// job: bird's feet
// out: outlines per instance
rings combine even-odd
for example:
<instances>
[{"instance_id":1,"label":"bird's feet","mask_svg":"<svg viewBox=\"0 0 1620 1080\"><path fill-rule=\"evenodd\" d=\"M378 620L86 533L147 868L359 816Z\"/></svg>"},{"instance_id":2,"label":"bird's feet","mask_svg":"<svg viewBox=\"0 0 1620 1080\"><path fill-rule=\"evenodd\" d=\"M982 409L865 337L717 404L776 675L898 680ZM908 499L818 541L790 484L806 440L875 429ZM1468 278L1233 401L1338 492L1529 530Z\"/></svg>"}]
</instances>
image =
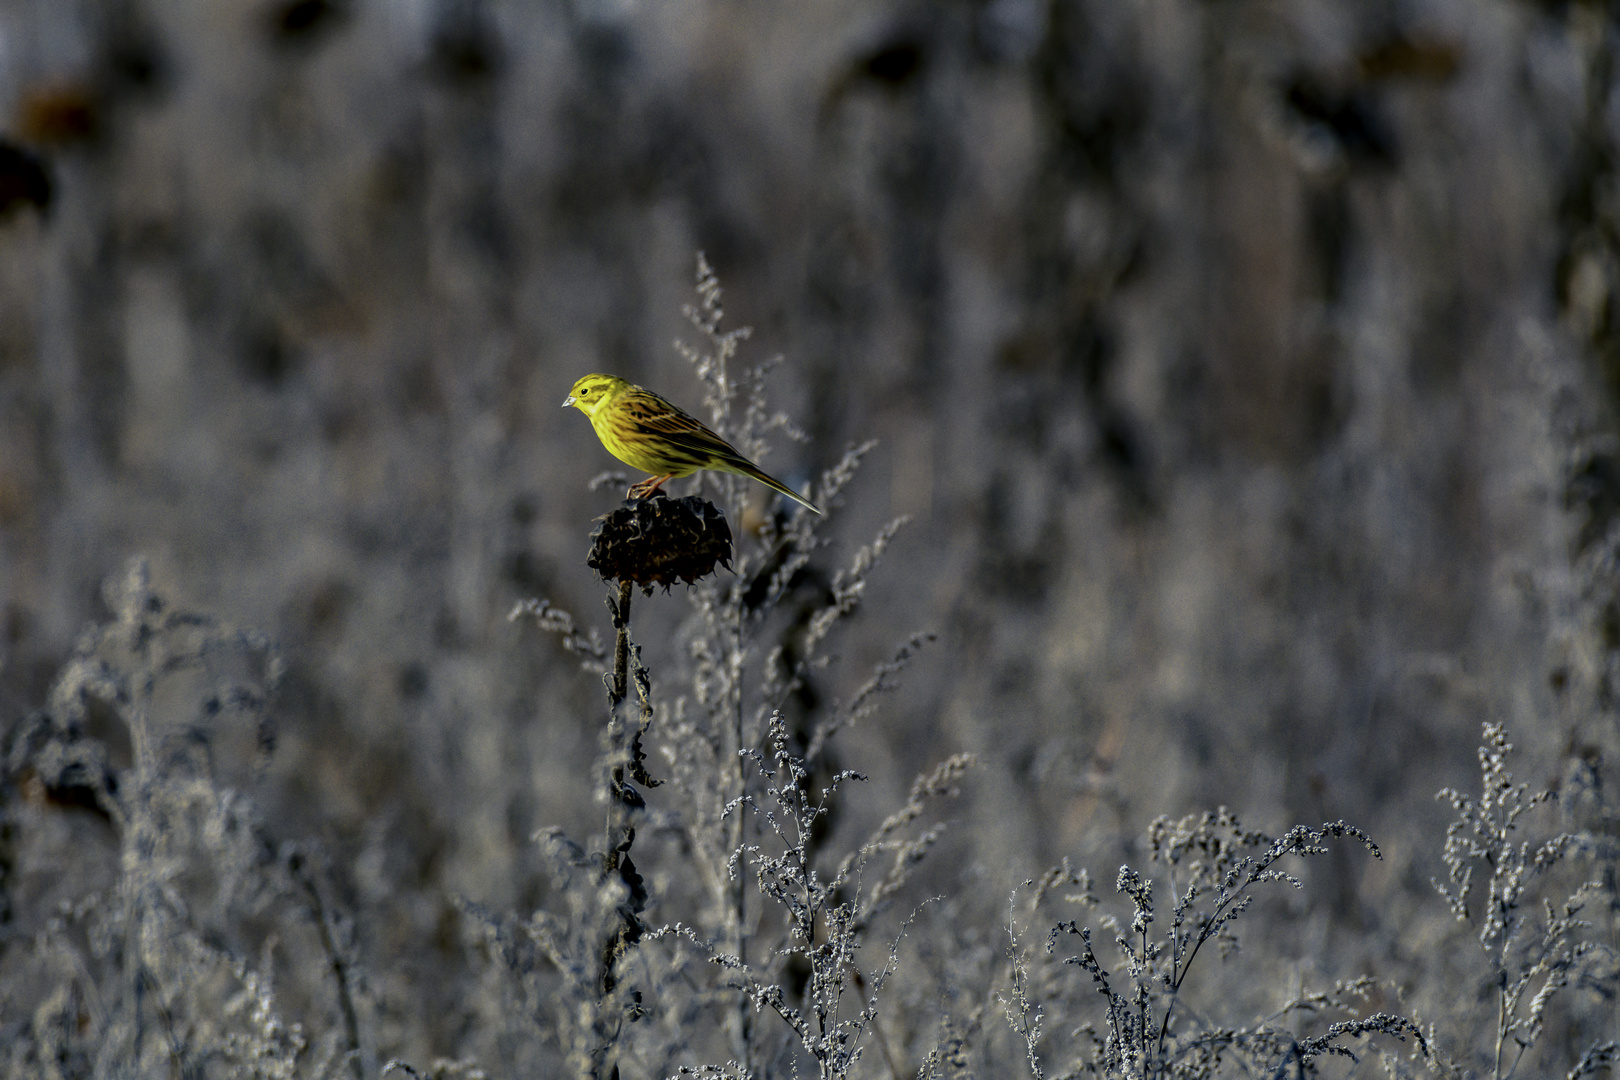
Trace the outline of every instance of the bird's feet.
<instances>
[{"instance_id":1,"label":"bird's feet","mask_svg":"<svg viewBox=\"0 0 1620 1080\"><path fill-rule=\"evenodd\" d=\"M627 492L627 499L636 499L649 498L655 491L660 493L660 488L663 483L672 478L671 476L650 477L630 487Z\"/></svg>"}]
</instances>

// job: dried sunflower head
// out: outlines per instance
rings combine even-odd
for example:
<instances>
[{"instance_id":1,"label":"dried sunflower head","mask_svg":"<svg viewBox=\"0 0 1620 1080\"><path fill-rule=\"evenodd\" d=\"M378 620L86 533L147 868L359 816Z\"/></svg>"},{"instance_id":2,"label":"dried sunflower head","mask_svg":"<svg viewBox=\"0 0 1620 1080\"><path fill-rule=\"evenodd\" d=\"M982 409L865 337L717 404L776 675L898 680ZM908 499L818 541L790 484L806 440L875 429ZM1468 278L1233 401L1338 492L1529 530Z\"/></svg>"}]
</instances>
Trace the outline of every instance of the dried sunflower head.
<instances>
[{"instance_id":1,"label":"dried sunflower head","mask_svg":"<svg viewBox=\"0 0 1620 1080\"><path fill-rule=\"evenodd\" d=\"M652 497L628 500L600 519L592 534L587 564L605 580L631 581L650 595L653 585L691 584L713 572L717 564L731 568L732 534L722 512L714 504L695 496L673 500L658 493Z\"/></svg>"}]
</instances>

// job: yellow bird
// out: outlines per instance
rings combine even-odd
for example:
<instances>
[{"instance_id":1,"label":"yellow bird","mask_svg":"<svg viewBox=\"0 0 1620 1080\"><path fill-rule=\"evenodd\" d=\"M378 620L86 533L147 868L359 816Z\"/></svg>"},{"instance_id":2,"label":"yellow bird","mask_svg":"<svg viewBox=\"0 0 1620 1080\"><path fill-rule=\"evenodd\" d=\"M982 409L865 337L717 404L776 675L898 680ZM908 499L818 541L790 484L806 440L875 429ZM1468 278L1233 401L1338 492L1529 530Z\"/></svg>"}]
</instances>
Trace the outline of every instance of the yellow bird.
<instances>
[{"instance_id":1,"label":"yellow bird","mask_svg":"<svg viewBox=\"0 0 1620 1080\"><path fill-rule=\"evenodd\" d=\"M753 478L820 515L820 509L751 462L707 426L657 394L611 375L589 374L576 381L562 407L576 407L588 417L599 440L619 461L654 475L628 489L630 497L646 497L670 479L685 477L701 470L725 472Z\"/></svg>"}]
</instances>

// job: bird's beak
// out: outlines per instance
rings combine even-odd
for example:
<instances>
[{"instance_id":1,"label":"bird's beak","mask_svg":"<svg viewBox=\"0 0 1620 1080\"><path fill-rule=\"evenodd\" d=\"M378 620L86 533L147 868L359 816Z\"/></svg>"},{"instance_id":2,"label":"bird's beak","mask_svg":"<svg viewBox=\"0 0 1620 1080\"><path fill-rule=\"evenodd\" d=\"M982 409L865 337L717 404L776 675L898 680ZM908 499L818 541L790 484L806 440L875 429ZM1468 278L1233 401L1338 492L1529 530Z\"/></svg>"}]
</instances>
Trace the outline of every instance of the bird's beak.
<instances>
[{"instance_id":1,"label":"bird's beak","mask_svg":"<svg viewBox=\"0 0 1620 1080\"><path fill-rule=\"evenodd\" d=\"M565 408L575 405L577 399L571 395L562 403L562 407Z\"/></svg>"}]
</instances>

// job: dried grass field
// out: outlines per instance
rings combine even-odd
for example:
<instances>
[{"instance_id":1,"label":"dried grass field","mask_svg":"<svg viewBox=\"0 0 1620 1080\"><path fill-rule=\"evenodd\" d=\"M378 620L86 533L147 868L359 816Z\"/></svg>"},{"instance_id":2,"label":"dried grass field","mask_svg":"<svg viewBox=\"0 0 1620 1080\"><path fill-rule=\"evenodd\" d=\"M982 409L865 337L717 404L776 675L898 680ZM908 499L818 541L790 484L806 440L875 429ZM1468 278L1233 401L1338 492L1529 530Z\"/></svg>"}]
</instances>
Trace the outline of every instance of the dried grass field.
<instances>
[{"instance_id":1,"label":"dried grass field","mask_svg":"<svg viewBox=\"0 0 1620 1080\"><path fill-rule=\"evenodd\" d=\"M1620 1054L1620 9L1610 0L815 0L9 0L0 6L0 1078L462 1078L1569 1077L1613 1075ZM700 475L595 530L633 480L562 399L590 371L655 388L829 513L817 517L743 477ZM723 511L734 548L712 572L683 539L658 572L694 581L642 591L653 536L695 495Z\"/></svg>"}]
</instances>

